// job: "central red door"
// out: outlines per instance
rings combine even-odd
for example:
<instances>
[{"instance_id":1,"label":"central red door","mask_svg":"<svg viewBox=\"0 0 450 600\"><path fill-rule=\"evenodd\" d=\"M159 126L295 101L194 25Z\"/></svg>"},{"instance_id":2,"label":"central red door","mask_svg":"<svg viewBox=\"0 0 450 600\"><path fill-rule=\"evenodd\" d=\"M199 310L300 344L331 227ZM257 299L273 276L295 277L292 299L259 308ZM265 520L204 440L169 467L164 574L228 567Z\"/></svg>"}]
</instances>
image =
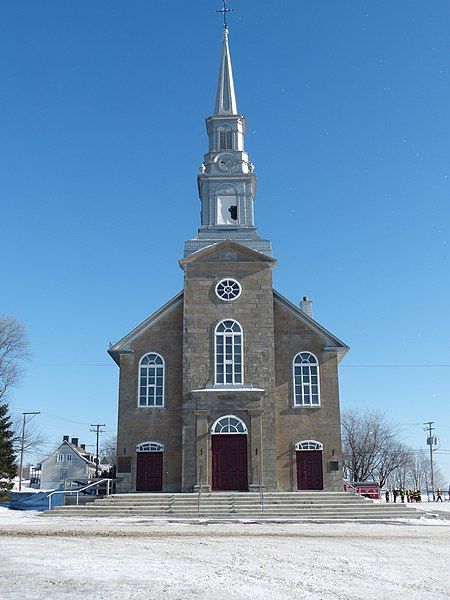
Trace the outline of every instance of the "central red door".
<instances>
[{"instance_id":1,"label":"central red door","mask_svg":"<svg viewBox=\"0 0 450 600\"><path fill-rule=\"evenodd\" d=\"M238 434L221 434L212 436L212 489L216 491L223 490L248 491L247 447L247 436Z\"/></svg>"},{"instance_id":2,"label":"central red door","mask_svg":"<svg viewBox=\"0 0 450 600\"><path fill-rule=\"evenodd\" d=\"M296 451L297 467L297 490L323 490L323 484L322 451Z\"/></svg>"},{"instance_id":3,"label":"central red door","mask_svg":"<svg viewBox=\"0 0 450 600\"><path fill-rule=\"evenodd\" d=\"M162 491L163 458L163 452L138 452L137 455L136 491Z\"/></svg>"}]
</instances>

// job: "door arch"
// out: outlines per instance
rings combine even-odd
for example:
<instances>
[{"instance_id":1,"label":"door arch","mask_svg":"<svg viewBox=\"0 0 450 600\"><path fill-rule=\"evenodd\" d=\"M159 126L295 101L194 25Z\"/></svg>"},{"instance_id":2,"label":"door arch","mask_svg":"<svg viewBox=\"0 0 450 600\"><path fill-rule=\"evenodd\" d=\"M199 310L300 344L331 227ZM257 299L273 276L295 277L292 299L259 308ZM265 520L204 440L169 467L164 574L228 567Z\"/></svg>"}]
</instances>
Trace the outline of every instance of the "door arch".
<instances>
[{"instance_id":1,"label":"door arch","mask_svg":"<svg viewBox=\"0 0 450 600\"><path fill-rule=\"evenodd\" d=\"M163 462L164 446L162 443L153 441L141 442L136 447L136 491L147 492L155 492L162 491L163 483Z\"/></svg>"},{"instance_id":2,"label":"door arch","mask_svg":"<svg viewBox=\"0 0 450 600\"><path fill-rule=\"evenodd\" d=\"M305 440L295 444L297 475L297 490L309 490L316 491L323 490L323 444L315 440Z\"/></svg>"},{"instance_id":3,"label":"door arch","mask_svg":"<svg viewBox=\"0 0 450 600\"><path fill-rule=\"evenodd\" d=\"M233 415L228 415L218 418L211 428L212 466L212 491L248 491L248 484L247 436L248 432L246 424L239 418Z\"/></svg>"}]
</instances>

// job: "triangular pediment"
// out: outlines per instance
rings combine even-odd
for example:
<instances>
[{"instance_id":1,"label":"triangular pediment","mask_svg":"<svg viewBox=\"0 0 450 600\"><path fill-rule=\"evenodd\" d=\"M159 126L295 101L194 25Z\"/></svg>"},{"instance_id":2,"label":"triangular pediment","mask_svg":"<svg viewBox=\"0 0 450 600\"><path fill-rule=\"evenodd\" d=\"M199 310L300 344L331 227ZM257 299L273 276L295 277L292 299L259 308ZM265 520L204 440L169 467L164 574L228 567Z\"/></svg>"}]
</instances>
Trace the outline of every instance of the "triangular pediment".
<instances>
[{"instance_id":1,"label":"triangular pediment","mask_svg":"<svg viewBox=\"0 0 450 600\"><path fill-rule=\"evenodd\" d=\"M202 263L231 263L235 262L242 263L264 263L271 266L276 265L276 260L262 253L242 245L231 240L224 240L201 249L180 261L180 266L183 270L186 265L192 264L197 262Z\"/></svg>"}]
</instances>

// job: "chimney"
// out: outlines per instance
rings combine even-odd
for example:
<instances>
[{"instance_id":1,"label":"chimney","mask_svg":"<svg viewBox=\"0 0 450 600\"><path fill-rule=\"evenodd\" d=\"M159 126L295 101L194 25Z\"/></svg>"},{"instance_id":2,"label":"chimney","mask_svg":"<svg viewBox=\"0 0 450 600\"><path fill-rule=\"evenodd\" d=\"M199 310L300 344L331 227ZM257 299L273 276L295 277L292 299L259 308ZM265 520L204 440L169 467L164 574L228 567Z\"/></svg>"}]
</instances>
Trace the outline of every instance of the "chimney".
<instances>
[{"instance_id":1,"label":"chimney","mask_svg":"<svg viewBox=\"0 0 450 600\"><path fill-rule=\"evenodd\" d=\"M86 448L85 444L81 444L80 446L84 451Z\"/></svg>"},{"instance_id":2,"label":"chimney","mask_svg":"<svg viewBox=\"0 0 450 600\"><path fill-rule=\"evenodd\" d=\"M69 437L68 435L64 435L63 438L63 442L69 442Z\"/></svg>"},{"instance_id":3,"label":"chimney","mask_svg":"<svg viewBox=\"0 0 450 600\"><path fill-rule=\"evenodd\" d=\"M304 296L302 300L300 302L300 308L302 312L311 318L313 318L313 312L312 301L306 296Z\"/></svg>"},{"instance_id":4,"label":"chimney","mask_svg":"<svg viewBox=\"0 0 450 600\"><path fill-rule=\"evenodd\" d=\"M72 438L71 443L73 444L71 445L78 446L78 440L79 442L78 438Z\"/></svg>"}]
</instances>

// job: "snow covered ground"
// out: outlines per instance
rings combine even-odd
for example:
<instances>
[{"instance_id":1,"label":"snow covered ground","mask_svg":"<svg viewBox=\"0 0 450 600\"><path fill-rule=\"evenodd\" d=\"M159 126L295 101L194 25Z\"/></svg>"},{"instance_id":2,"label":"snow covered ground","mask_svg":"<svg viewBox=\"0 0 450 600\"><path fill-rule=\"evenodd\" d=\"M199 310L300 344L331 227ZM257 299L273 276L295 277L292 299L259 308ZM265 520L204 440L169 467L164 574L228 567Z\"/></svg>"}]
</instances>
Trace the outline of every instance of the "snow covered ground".
<instances>
[{"instance_id":1,"label":"snow covered ground","mask_svg":"<svg viewBox=\"0 0 450 600\"><path fill-rule=\"evenodd\" d=\"M54 599L133 599L251 599L353 600L374 597L397 597L419 600L450 598L450 521L406 521L395 524L366 524L355 522L335 524L292 524L248 522L234 523L174 523L136 518L107 518L44 517L32 512L18 512L0 508L0 598L7 600L24 600L39 597Z\"/></svg>"}]
</instances>

